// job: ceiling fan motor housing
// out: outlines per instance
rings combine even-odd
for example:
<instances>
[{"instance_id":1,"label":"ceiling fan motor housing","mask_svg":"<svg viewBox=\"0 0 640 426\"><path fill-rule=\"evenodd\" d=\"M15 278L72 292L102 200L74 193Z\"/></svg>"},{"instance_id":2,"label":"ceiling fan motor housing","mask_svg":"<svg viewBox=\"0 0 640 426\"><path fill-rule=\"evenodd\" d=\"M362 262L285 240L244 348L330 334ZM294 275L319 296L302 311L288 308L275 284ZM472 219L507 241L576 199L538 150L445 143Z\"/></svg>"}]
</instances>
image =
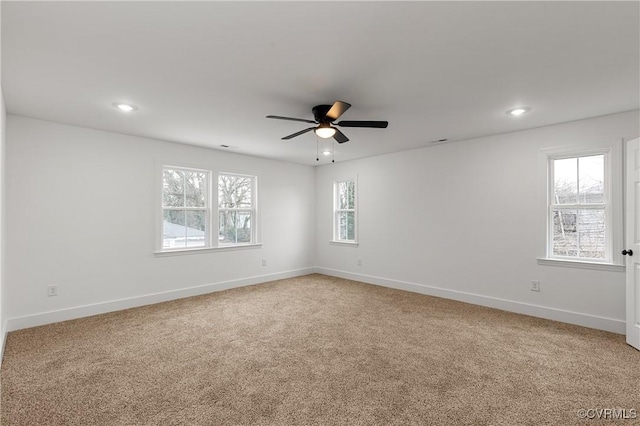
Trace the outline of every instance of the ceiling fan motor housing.
<instances>
[{"instance_id":1,"label":"ceiling fan motor housing","mask_svg":"<svg viewBox=\"0 0 640 426\"><path fill-rule=\"evenodd\" d=\"M328 119L326 115L330 109L331 109L332 105L317 105L312 108L312 112L314 116L315 121L319 123L331 123L332 120Z\"/></svg>"}]
</instances>

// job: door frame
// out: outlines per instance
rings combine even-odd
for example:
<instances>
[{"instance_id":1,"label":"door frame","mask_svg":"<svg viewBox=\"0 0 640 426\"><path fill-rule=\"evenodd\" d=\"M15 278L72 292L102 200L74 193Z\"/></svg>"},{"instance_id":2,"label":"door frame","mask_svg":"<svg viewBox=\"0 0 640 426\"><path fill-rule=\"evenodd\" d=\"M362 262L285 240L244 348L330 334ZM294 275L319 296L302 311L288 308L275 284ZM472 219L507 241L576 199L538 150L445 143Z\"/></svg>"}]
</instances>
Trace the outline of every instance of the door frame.
<instances>
[{"instance_id":1,"label":"door frame","mask_svg":"<svg viewBox=\"0 0 640 426\"><path fill-rule=\"evenodd\" d=\"M627 255L625 261L626 273L625 277L626 335L626 343L640 351L640 138L624 142L624 153L624 203L625 245L623 250L633 250L633 255Z\"/></svg>"}]
</instances>

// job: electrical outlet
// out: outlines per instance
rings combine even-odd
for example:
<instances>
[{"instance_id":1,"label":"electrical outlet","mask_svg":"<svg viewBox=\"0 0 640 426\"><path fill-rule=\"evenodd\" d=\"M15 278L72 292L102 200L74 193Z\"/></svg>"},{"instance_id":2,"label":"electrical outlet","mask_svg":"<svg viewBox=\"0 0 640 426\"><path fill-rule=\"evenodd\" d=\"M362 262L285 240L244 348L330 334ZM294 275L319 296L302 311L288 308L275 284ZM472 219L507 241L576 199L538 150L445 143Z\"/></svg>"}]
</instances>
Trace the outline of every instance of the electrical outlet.
<instances>
[{"instance_id":1,"label":"electrical outlet","mask_svg":"<svg viewBox=\"0 0 640 426\"><path fill-rule=\"evenodd\" d=\"M536 280L532 280L531 283L531 291L539 292L540 290L540 281Z\"/></svg>"},{"instance_id":2,"label":"electrical outlet","mask_svg":"<svg viewBox=\"0 0 640 426\"><path fill-rule=\"evenodd\" d=\"M56 285L49 285L47 289L48 291L48 293L47 293L49 297L58 295L58 286Z\"/></svg>"},{"instance_id":3,"label":"electrical outlet","mask_svg":"<svg viewBox=\"0 0 640 426\"><path fill-rule=\"evenodd\" d=\"M357 259L357 264L358 266L362 266L362 259L360 258Z\"/></svg>"},{"instance_id":4,"label":"electrical outlet","mask_svg":"<svg viewBox=\"0 0 640 426\"><path fill-rule=\"evenodd\" d=\"M262 259L262 265L263 267L267 266L267 261L266 259Z\"/></svg>"}]
</instances>

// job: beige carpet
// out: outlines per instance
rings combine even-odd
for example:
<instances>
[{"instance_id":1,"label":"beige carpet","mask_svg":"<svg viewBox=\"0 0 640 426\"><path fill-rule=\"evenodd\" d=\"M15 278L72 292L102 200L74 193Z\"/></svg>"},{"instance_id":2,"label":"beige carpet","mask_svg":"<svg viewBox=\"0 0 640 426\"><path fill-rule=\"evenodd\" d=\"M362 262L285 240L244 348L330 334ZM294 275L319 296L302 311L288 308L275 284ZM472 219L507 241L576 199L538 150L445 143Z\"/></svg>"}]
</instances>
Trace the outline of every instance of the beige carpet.
<instances>
[{"instance_id":1,"label":"beige carpet","mask_svg":"<svg viewBox=\"0 0 640 426\"><path fill-rule=\"evenodd\" d=\"M430 425L503 425L636 424L638 420L579 420L578 409L619 408L640 410L640 353L625 344L623 336L320 275L280 281L9 333L2 369L1 413L2 425L366 425L421 424Z\"/></svg>"}]
</instances>

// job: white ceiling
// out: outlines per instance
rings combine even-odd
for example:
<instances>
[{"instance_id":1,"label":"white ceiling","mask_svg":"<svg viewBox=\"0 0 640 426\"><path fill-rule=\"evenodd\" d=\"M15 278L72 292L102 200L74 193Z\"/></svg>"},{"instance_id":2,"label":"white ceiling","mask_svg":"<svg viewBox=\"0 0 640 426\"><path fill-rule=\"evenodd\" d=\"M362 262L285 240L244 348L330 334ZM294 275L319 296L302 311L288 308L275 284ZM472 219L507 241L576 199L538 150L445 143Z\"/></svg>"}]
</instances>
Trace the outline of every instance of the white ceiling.
<instances>
[{"instance_id":1,"label":"white ceiling","mask_svg":"<svg viewBox=\"0 0 640 426\"><path fill-rule=\"evenodd\" d=\"M430 145L430 141L446 138L455 141L636 109L640 106L639 2L14 2L2 1L2 85L7 112L75 125L220 149L221 144L231 145L236 152L316 165L316 136L312 132L284 142L280 138L309 126L304 123L264 119L269 114L312 119L312 106L343 100L354 106L340 118L346 120L389 120L388 129L341 128L351 141L336 147L336 162ZM116 110L111 103L124 101L135 104L140 110L126 115ZM504 111L522 105L534 108L519 119L507 116ZM331 160L321 157L320 165Z\"/></svg>"}]
</instances>

